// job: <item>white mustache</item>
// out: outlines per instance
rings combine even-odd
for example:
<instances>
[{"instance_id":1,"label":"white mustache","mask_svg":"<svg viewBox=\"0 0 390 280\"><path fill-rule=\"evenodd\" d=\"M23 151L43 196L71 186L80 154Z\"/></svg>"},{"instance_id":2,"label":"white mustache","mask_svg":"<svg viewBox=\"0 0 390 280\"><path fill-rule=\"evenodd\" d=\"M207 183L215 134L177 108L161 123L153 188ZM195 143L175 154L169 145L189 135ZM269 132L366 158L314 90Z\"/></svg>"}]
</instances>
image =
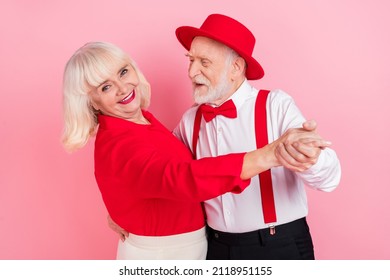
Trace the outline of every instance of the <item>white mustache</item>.
<instances>
[{"instance_id":1,"label":"white mustache","mask_svg":"<svg viewBox=\"0 0 390 280\"><path fill-rule=\"evenodd\" d=\"M207 86L211 85L210 84L209 80L203 77L197 77L193 79L192 78L192 82L195 84L202 84Z\"/></svg>"}]
</instances>

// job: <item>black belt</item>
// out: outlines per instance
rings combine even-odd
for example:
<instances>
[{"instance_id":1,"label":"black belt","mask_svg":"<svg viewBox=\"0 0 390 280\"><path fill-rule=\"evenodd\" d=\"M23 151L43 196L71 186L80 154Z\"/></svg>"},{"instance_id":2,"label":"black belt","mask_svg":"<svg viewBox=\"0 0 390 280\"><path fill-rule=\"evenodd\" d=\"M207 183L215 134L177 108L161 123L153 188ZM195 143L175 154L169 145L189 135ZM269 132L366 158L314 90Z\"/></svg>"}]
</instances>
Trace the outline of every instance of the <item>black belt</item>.
<instances>
[{"instance_id":1,"label":"black belt","mask_svg":"<svg viewBox=\"0 0 390 280\"><path fill-rule=\"evenodd\" d=\"M308 232L308 226L305 218L302 218L288 223L275 226L273 229L268 228L256 230L255 231L240 233L231 233L223 232L215 230L210 227L207 227L208 238L223 243L230 245L247 245L266 242L268 240L294 236L295 235L299 235L304 232Z\"/></svg>"}]
</instances>

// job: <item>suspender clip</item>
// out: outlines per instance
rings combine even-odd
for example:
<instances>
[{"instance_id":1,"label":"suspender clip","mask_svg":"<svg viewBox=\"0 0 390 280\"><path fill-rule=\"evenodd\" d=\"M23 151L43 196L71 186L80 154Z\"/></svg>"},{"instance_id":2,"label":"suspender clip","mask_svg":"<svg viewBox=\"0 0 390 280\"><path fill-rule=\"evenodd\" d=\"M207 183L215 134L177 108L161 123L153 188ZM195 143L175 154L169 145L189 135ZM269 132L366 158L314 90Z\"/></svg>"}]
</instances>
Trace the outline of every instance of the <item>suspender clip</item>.
<instances>
[{"instance_id":1,"label":"suspender clip","mask_svg":"<svg viewBox=\"0 0 390 280\"><path fill-rule=\"evenodd\" d=\"M274 225L270 225L269 227L270 233L270 235L275 235L276 234L276 230Z\"/></svg>"}]
</instances>

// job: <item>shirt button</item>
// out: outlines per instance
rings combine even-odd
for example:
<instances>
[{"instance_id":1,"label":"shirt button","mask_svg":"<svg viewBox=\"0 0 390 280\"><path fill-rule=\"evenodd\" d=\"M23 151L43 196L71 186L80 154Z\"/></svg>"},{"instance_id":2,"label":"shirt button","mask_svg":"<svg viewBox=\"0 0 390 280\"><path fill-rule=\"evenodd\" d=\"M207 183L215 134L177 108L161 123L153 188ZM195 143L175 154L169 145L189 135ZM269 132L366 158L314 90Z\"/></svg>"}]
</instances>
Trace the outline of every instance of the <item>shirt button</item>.
<instances>
[{"instance_id":1,"label":"shirt button","mask_svg":"<svg viewBox=\"0 0 390 280\"><path fill-rule=\"evenodd\" d=\"M223 129L222 128L218 128L218 132L221 133L222 133Z\"/></svg>"},{"instance_id":2,"label":"shirt button","mask_svg":"<svg viewBox=\"0 0 390 280\"><path fill-rule=\"evenodd\" d=\"M214 233L214 236L217 240L219 238L219 234L218 233Z\"/></svg>"}]
</instances>

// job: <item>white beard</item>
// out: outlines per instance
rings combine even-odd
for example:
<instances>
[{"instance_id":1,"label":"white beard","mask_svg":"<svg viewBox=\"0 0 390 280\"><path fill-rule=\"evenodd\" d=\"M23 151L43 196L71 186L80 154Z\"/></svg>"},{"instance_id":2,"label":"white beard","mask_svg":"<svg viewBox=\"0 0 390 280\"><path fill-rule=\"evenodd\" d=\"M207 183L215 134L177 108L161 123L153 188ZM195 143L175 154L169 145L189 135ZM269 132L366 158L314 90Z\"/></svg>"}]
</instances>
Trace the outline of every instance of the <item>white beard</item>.
<instances>
[{"instance_id":1,"label":"white beard","mask_svg":"<svg viewBox=\"0 0 390 280\"><path fill-rule=\"evenodd\" d=\"M216 100L220 100L221 99L230 91L231 87L227 81L227 77L224 72L221 76L221 80L220 81L215 87L211 87L209 81L205 78L200 78L196 79L197 82L203 84L208 87L208 89L206 93L202 95L200 90L194 89L193 95L194 101L198 104L211 103L215 103Z\"/></svg>"}]
</instances>

